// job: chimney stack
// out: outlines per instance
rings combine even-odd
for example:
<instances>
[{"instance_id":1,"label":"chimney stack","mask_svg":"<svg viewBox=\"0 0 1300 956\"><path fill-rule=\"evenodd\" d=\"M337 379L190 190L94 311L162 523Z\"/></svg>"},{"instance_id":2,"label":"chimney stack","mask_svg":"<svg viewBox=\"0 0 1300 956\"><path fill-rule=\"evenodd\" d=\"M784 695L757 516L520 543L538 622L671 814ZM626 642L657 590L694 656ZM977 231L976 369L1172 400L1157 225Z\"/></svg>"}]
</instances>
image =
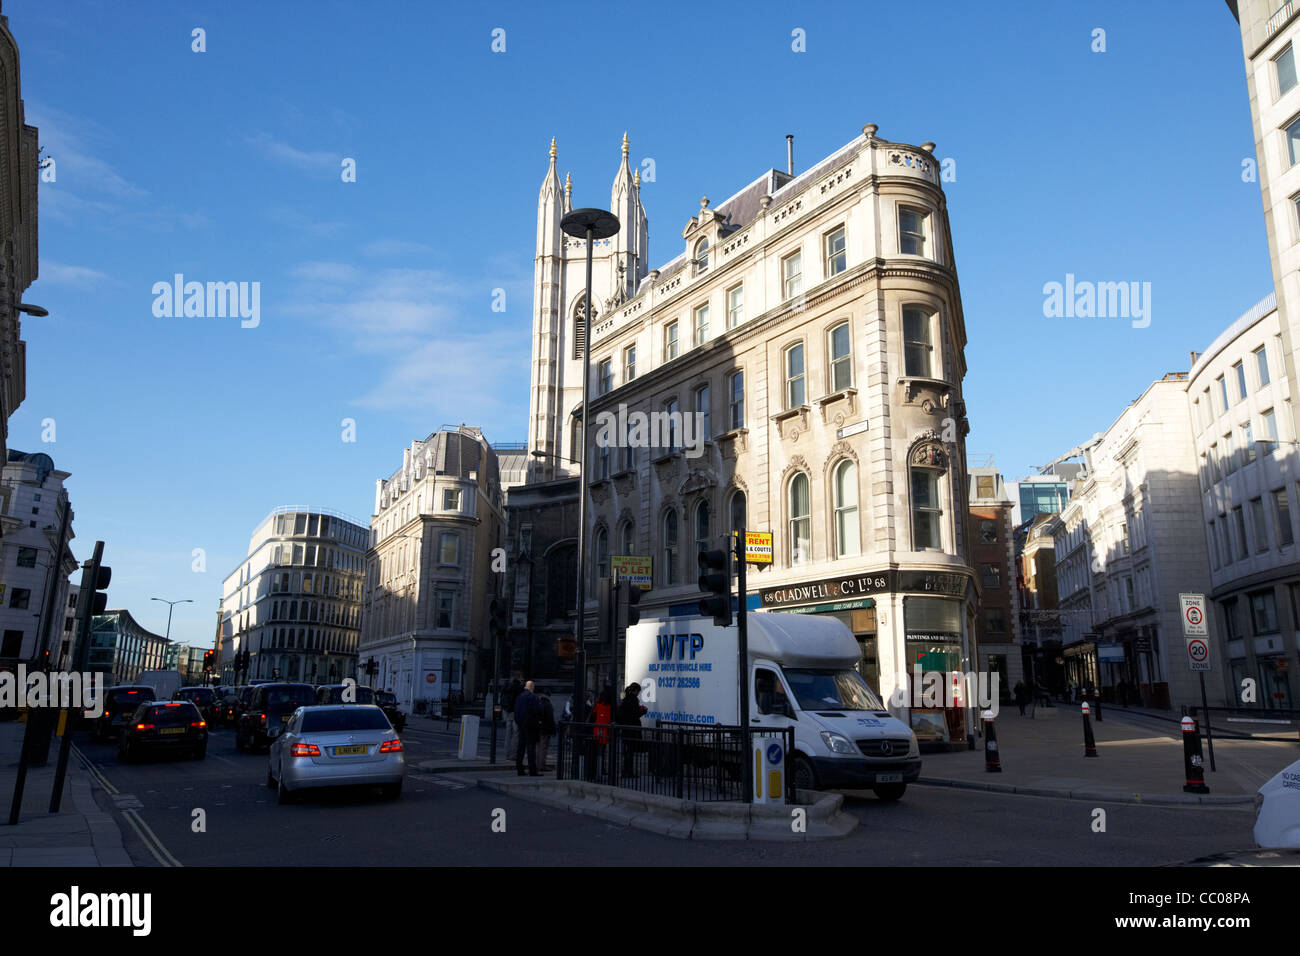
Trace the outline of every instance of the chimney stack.
<instances>
[{"instance_id":1,"label":"chimney stack","mask_svg":"<svg viewBox=\"0 0 1300 956\"><path fill-rule=\"evenodd\" d=\"M787 146L787 170L788 174L793 175L793 134L786 134Z\"/></svg>"}]
</instances>

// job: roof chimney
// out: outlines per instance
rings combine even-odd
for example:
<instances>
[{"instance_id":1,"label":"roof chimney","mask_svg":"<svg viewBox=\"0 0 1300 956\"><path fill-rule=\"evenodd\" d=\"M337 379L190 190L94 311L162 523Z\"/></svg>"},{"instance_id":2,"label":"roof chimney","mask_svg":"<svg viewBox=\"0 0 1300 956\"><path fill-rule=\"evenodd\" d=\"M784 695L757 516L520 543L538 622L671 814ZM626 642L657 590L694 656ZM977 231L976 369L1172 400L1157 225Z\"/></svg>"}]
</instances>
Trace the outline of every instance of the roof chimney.
<instances>
[{"instance_id":1,"label":"roof chimney","mask_svg":"<svg viewBox=\"0 0 1300 956\"><path fill-rule=\"evenodd\" d=\"M793 174L793 134L786 134L787 146L787 173L792 176Z\"/></svg>"},{"instance_id":2,"label":"roof chimney","mask_svg":"<svg viewBox=\"0 0 1300 956\"><path fill-rule=\"evenodd\" d=\"M1194 350L1190 352L1190 362L1192 366L1194 366L1199 357L1200 353Z\"/></svg>"}]
</instances>

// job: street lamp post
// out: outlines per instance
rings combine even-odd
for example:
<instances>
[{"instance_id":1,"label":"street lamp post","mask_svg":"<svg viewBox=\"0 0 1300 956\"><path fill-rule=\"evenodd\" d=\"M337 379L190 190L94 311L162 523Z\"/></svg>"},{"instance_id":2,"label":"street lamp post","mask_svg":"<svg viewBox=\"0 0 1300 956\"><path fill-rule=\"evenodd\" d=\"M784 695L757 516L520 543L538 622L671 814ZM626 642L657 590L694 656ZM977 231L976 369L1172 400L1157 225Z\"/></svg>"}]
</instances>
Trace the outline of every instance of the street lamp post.
<instances>
[{"instance_id":1,"label":"street lamp post","mask_svg":"<svg viewBox=\"0 0 1300 956\"><path fill-rule=\"evenodd\" d=\"M581 208L568 213L560 222L563 233L578 238L584 238L586 243L586 281L585 285L581 432L582 436L579 469L579 519L577 561L577 599L575 672L573 706L575 714L581 706L585 695L585 549L586 535L585 522L587 490L586 486L587 464L591 329L593 306L592 288L593 244L595 240L609 238L618 232L621 224L611 212L594 208Z\"/></svg>"},{"instance_id":2,"label":"street lamp post","mask_svg":"<svg viewBox=\"0 0 1300 956\"><path fill-rule=\"evenodd\" d=\"M169 613L165 640L169 641L171 619L175 604L180 603L194 603L192 599L181 599L174 601L154 597L150 600L158 601L169 604Z\"/></svg>"}]
</instances>

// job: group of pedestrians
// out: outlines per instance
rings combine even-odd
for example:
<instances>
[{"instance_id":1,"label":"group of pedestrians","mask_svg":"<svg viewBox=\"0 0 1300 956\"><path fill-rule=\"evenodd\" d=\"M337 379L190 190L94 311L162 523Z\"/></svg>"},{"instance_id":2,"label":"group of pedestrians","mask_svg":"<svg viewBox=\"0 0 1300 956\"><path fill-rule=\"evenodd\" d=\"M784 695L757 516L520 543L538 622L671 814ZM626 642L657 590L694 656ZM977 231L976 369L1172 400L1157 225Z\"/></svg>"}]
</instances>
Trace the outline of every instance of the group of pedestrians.
<instances>
[{"instance_id":1,"label":"group of pedestrians","mask_svg":"<svg viewBox=\"0 0 1300 956\"><path fill-rule=\"evenodd\" d=\"M529 776L538 776L551 770L547 763L551 742L556 732L555 713L549 695L536 693L534 681L521 682L517 677L511 684L503 698L503 705L513 717L508 726L507 753L514 753L518 776L525 776L524 764L527 759Z\"/></svg>"}]
</instances>

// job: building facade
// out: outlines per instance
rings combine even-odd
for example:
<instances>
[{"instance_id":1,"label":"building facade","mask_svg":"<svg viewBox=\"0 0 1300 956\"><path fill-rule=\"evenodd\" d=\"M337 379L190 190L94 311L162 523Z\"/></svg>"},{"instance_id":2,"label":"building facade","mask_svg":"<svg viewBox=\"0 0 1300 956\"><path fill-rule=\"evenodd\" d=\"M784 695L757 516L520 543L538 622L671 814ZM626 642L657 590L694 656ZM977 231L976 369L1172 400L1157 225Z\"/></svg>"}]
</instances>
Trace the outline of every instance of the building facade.
<instances>
[{"instance_id":1,"label":"building facade","mask_svg":"<svg viewBox=\"0 0 1300 956\"><path fill-rule=\"evenodd\" d=\"M1297 632L1300 628L1300 559L1295 542L1300 508L1300 459L1290 411L1293 388L1286 378L1280 318L1275 295L1269 295L1225 330L1202 354L1194 355L1187 391L1199 476L1203 526L1208 545L1210 582L1208 614L1215 672L1211 679L1231 701L1285 709L1296 708Z\"/></svg>"},{"instance_id":2,"label":"building facade","mask_svg":"<svg viewBox=\"0 0 1300 956\"><path fill-rule=\"evenodd\" d=\"M221 674L226 684L248 679L277 679L323 684L356 678L362 585L369 529L355 518L327 509L287 506L274 509L256 528L250 540L247 558L224 581L221 614ZM248 672L236 672L236 656L248 651Z\"/></svg>"},{"instance_id":3,"label":"building facade","mask_svg":"<svg viewBox=\"0 0 1300 956\"><path fill-rule=\"evenodd\" d=\"M969 507L969 532L971 566L976 570L979 593L979 613L975 621L980 670L999 674L1000 699L1007 700L1014 685L1026 679L1021 657L1020 624L1016 598L1016 581L1012 515L1014 506L1000 473L993 467L970 468Z\"/></svg>"},{"instance_id":4,"label":"building facade","mask_svg":"<svg viewBox=\"0 0 1300 956\"><path fill-rule=\"evenodd\" d=\"M1188 373L1171 373L1151 385L1085 453L1086 471L1080 475L1054 533L1066 679L1084 688L1099 688L1103 699L1168 709L1201 702L1197 675L1188 667L1178 594L1209 591L1209 569L1187 395ZM1210 704L1223 704L1223 694L1211 688Z\"/></svg>"},{"instance_id":5,"label":"building facade","mask_svg":"<svg viewBox=\"0 0 1300 956\"><path fill-rule=\"evenodd\" d=\"M494 645L490 632L489 602L501 593L506 569L504 500L495 453L477 428L462 426L440 430L404 450L402 467L387 479L377 480L374 512L370 520L370 548L366 551L360 652L363 670L373 661L373 686L393 691L403 706L415 710L440 707L442 702L460 697L471 699L486 688L494 673Z\"/></svg>"},{"instance_id":6,"label":"building facade","mask_svg":"<svg viewBox=\"0 0 1300 956\"><path fill-rule=\"evenodd\" d=\"M25 343L21 338L20 308L23 294L38 277L38 243L37 214L39 158L38 129L26 124L24 102L21 95L19 53L6 17L0 15L0 462L7 461L8 419L25 398Z\"/></svg>"},{"instance_id":7,"label":"building facade","mask_svg":"<svg viewBox=\"0 0 1300 956\"><path fill-rule=\"evenodd\" d=\"M1050 694L1061 695L1065 691L1064 660L1061 654L1063 630L1059 610L1054 533L1061 520L1058 514L1042 513L1016 529L1014 546L1016 559L1018 612L1022 640L1024 673L1027 686L1040 687Z\"/></svg>"},{"instance_id":8,"label":"building facade","mask_svg":"<svg viewBox=\"0 0 1300 956\"><path fill-rule=\"evenodd\" d=\"M73 513L64 484L70 473L56 469L51 458L43 453L28 454L12 449L0 475L0 525L4 526L0 544L0 667L10 667L21 662L30 666L44 661L47 650L51 667L57 667L63 654L65 613L72 573L78 567L69 545L73 535Z\"/></svg>"},{"instance_id":9,"label":"building facade","mask_svg":"<svg viewBox=\"0 0 1300 956\"><path fill-rule=\"evenodd\" d=\"M976 589L968 559L964 381L966 335L944 193L930 142L917 147L880 140L875 125L802 175L770 169L715 208L706 197L681 231L681 251L661 268L648 269L648 231L625 148L610 198L623 230L597 247L590 394L587 550L588 637L594 636L596 600L614 553L652 557L654 586L642 599L642 617L694 615L699 598L696 553L721 546L738 526L774 534L774 562L749 574L749 602L755 610L831 614L842 620L859 639L864 677L888 699L914 665L942 671L975 669ZM576 447L581 383L556 367L581 358L585 247L558 230L563 209L553 155L539 204L534 356L533 442L541 449ZM913 714L919 735L959 740L971 731L970 713ZM637 437L636 414L651 424Z\"/></svg>"},{"instance_id":10,"label":"building facade","mask_svg":"<svg viewBox=\"0 0 1300 956\"><path fill-rule=\"evenodd\" d=\"M167 668L168 639L142 628L127 610L117 609L93 616L86 670L105 672L105 683L110 686L134 683L143 671Z\"/></svg>"}]
</instances>

